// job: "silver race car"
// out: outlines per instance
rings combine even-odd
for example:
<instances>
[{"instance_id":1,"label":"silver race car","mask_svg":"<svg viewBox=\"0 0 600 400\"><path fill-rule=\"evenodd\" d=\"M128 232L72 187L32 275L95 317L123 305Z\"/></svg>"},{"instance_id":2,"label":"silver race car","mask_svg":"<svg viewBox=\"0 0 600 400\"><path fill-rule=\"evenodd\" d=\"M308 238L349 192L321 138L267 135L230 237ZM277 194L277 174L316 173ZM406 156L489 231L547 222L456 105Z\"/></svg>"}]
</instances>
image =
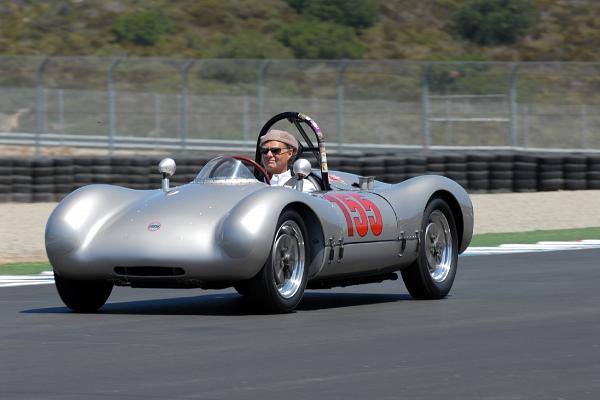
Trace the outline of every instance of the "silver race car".
<instances>
[{"instance_id":1,"label":"silver race car","mask_svg":"<svg viewBox=\"0 0 600 400\"><path fill-rule=\"evenodd\" d=\"M441 299L449 293L456 275L458 255L470 244L473 228L473 209L469 196L461 186L446 177L431 175L418 176L396 184L389 184L353 174L329 170L323 136L317 124L307 116L293 111L274 116L266 123L259 135L255 159L239 156L219 156L208 162L191 183L170 188L169 179L175 172L175 162L168 158L161 161L162 187L154 190L135 190L117 186L96 184L80 188L64 198L50 215L45 232L46 251L54 270L56 286L62 301L74 311L93 312L105 304L114 285L151 288L195 288L216 289L232 287L271 312L290 312L300 303L305 289L320 289L397 279L399 271L410 294L417 299ZM302 150L293 165L294 178L284 186L269 186L267 173L260 164L259 140L278 122L295 125ZM304 180L309 180L319 190L308 193L302 191ZM319 167L311 168L310 157Z\"/></svg>"}]
</instances>

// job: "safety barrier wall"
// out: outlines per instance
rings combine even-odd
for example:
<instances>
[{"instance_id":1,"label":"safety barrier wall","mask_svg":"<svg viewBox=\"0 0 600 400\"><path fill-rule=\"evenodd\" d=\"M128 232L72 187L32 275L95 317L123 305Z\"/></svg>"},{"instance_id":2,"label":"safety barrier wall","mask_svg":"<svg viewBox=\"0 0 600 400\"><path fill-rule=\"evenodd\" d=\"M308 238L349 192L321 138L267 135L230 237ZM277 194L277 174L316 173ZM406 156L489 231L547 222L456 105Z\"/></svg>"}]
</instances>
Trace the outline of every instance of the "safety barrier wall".
<instances>
[{"instance_id":1,"label":"safety barrier wall","mask_svg":"<svg viewBox=\"0 0 600 400\"><path fill-rule=\"evenodd\" d=\"M396 183L415 176L426 174L440 174L455 180L469 191L478 193L600 189L600 154L506 152L452 153L431 153L418 155L378 154L339 154L328 157L330 170L340 170L373 177L384 182ZM156 171L160 156L86 156L62 157L0 157L0 202L49 202L58 201L77 188L85 185L98 183L119 185L135 189L160 189L161 175ZM203 154L194 156L176 157L177 171L172 180L172 187L192 181L200 169L213 155Z\"/></svg>"}]
</instances>

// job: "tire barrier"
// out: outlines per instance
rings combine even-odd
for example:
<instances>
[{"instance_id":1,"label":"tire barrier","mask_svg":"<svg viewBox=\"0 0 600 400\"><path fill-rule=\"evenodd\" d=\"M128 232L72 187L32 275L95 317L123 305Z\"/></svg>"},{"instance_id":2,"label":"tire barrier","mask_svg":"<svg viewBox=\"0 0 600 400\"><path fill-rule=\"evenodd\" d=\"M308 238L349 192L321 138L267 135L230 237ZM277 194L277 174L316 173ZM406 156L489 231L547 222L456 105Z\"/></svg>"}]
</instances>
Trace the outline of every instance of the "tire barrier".
<instances>
[{"instance_id":1,"label":"tire barrier","mask_svg":"<svg viewBox=\"0 0 600 400\"><path fill-rule=\"evenodd\" d=\"M390 183L397 183L418 175L433 174L446 176L456 181L472 193L525 192L565 190L600 190L600 154L547 153L513 152L458 152L415 154L332 154L328 161L330 169L337 169L367 176L374 176L379 180ZM77 188L91 184L113 184L136 189L160 189L161 176L157 173L157 166L162 156L61 156L57 157L0 157L0 202L49 202L58 201ZM176 157L177 170L172 179L172 185L176 186L192 181L203 165L215 155L203 154L196 156Z\"/></svg>"}]
</instances>

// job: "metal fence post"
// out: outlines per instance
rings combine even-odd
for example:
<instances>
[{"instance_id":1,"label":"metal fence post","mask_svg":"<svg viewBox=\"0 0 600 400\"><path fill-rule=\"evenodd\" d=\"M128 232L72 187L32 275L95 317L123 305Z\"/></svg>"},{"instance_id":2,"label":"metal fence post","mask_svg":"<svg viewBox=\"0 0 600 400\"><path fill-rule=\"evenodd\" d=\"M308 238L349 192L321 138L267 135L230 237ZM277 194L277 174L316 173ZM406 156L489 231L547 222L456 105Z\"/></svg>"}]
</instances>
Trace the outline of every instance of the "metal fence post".
<instances>
[{"instance_id":1,"label":"metal fence post","mask_svg":"<svg viewBox=\"0 0 600 400\"><path fill-rule=\"evenodd\" d=\"M40 152L40 144L41 134L46 132L46 103L45 92L43 84L43 76L45 68L49 62L49 58L46 57L41 61L36 70L36 124L35 149L35 155L38 156Z\"/></svg>"},{"instance_id":2,"label":"metal fence post","mask_svg":"<svg viewBox=\"0 0 600 400\"><path fill-rule=\"evenodd\" d=\"M260 64L257 73L257 102L258 106L257 123L257 131L259 132L262 127L263 121L264 111L264 99L265 95L264 80L264 75L266 70L270 63L270 60L263 60Z\"/></svg>"},{"instance_id":3,"label":"metal fence post","mask_svg":"<svg viewBox=\"0 0 600 400\"><path fill-rule=\"evenodd\" d=\"M512 66L509 83L509 90L510 112L510 140L511 146L515 147L517 146L518 124L518 114L517 95L516 84L517 76L518 64L514 63Z\"/></svg>"},{"instance_id":4,"label":"metal fence post","mask_svg":"<svg viewBox=\"0 0 600 400\"><path fill-rule=\"evenodd\" d=\"M195 60L188 60L182 65L181 70L181 85L180 108L179 112L180 120L180 133L181 147L184 152L186 150L189 131L188 120L188 72L195 62Z\"/></svg>"},{"instance_id":5,"label":"metal fence post","mask_svg":"<svg viewBox=\"0 0 600 400\"><path fill-rule=\"evenodd\" d=\"M114 144L116 133L116 119L115 106L114 102L115 100L113 82L113 73L115 69L121 61L121 58L114 58L112 61L108 71L107 78L108 104L108 111L109 145L109 154L113 154L115 143Z\"/></svg>"},{"instance_id":6,"label":"metal fence post","mask_svg":"<svg viewBox=\"0 0 600 400\"><path fill-rule=\"evenodd\" d=\"M431 143L430 118L430 110L429 87L429 81L432 64L426 64L422 74L421 96L422 98L422 145L424 150L428 150Z\"/></svg>"},{"instance_id":7,"label":"metal fence post","mask_svg":"<svg viewBox=\"0 0 600 400\"><path fill-rule=\"evenodd\" d=\"M348 65L348 60L343 60L340 64L338 68L338 73L336 79L336 90L337 94L336 109L336 130L338 150L342 150L344 141L344 96L345 92L344 81L344 77L345 71Z\"/></svg>"},{"instance_id":8,"label":"metal fence post","mask_svg":"<svg viewBox=\"0 0 600 400\"><path fill-rule=\"evenodd\" d=\"M249 141L250 139L250 100L248 96L244 94L243 99L243 137L244 141Z\"/></svg>"},{"instance_id":9,"label":"metal fence post","mask_svg":"<svg viewBox=\"0 0 600 400\"><path fill-rule=\"evenodd\" d=\"M162 125L161 116L161 97L159 93L154 93L154 130L156 138L160 138L161 134L161 123Z\"/></svg>"},{"instance_id":10,"label":"metal fence post","mask_svg":"<svg viewBox=\"0 0 600 400\"><path fill-rule=\"evenodd\" d=\"M523 145L525 148L529 147L529 139L530 115L529 106L530 105L526 104L522 106L523 110L524 118L523 123Z\"/></svg>"},{"instance_id":11,"label":"metal fence post","mask_svg":"<svg viewBox=\"0 0 600 400\"><path fill-rule=\"evenodd\" d=\"M64 105L64 91L63 89L59 89L57 93L58 99L58 121L60 129L60 138L59 142L62 147L63 144L64 136L65 132Z\"/></svg>"},{"instance_id":12,"label":"metal fence post","mask_svg":"<svg viewBox=\"0 0 600 400\"><path fill-rule=\"evenodd\" d=\"M580 112L581 116L581 146L583 149L587 149L588 145L587 134L588 129L587 118L587 105L582 103Z\"/></svg>"}]
</instances>

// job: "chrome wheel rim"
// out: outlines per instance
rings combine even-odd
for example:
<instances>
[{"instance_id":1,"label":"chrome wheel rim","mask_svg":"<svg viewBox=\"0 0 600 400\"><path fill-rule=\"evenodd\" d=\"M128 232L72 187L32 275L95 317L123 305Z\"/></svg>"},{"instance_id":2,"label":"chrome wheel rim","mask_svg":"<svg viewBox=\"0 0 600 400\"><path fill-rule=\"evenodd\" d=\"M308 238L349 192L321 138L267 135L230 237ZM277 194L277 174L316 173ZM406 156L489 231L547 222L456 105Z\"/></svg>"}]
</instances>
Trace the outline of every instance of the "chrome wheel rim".
<instances>
[{"instance_id":1,"label":"chrome wheel rim","mask_svg":"<svg viewBox=\"0 0 600 400\"><path fill-rule=\"evenodd\" d=\"M436 210L431 213L428 224L425 231L425 239L424 248L427 261L429 274L434 281L438 283L443 282L447 277L451 269L453 252L453 246L451 233L448 221L445 215L440 210Z\"/></svg>"},{"instance_id":2,"label":"chrome wheel rim","mask_svg":"<svg viewBox=\"0 0 600 400\"><path fill-rule=\"evenodd\" d=\"M304 273L305 263L305 256L304 241L301 229L295 221L289 220L283 223L277 232L274 245L272 251L272 262L275 285L280 296L286 299L293 297L298 291L301 285Z\"/></svg>"}]
</instances>

